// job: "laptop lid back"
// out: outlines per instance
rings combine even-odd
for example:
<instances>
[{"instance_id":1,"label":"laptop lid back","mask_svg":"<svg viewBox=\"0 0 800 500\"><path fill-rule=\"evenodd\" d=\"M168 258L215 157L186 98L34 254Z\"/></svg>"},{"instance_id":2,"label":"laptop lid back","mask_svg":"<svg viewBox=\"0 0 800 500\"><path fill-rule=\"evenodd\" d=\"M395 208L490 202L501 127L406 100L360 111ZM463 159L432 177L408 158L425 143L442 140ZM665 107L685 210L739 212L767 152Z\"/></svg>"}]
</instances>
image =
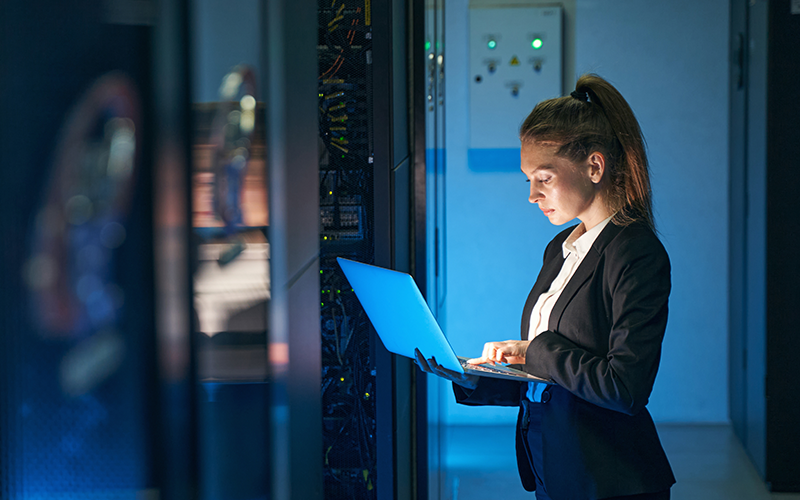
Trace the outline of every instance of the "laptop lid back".
<instances>
[{"instance_id":1,"label":"laptop lid back","mask_svg":"<svg viewBox=\"0 0 800 500\"><path fill-rule=\"evenodd\" d=\"M415 355L414 351L417 347L426 358L435 357L437 362L446 368L460 372L464 371L457 358L412 277L405 273L357 262L339 257L337 260L384 345L391 352L414 359Z\"/></svg>"}]
</instances>

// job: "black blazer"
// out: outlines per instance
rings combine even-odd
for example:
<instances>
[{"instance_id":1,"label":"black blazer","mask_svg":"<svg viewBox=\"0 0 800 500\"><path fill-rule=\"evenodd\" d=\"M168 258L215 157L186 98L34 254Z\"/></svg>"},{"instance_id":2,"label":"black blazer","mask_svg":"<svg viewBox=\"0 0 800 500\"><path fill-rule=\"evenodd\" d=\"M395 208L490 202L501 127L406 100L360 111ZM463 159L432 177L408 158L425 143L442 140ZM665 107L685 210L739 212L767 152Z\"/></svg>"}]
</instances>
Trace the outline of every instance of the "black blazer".
<instances>
[{"instance_id":1,"label":"black blazer","mask_svg":"<svg viewBox=\"0 0 800 500\"><path fill-rule=\"evenodd\" d=\"M652 230L642 223L621 227L611 222L601 232L557 301L550 315L548 329L531 342L526 354L525 371L553 381L542 404L543 457L546 465L542 474L550 496L556 500L585 500L669 490L675 480L646 406L656 377L667 320L668 298L670 291L670 265L666 251ZM481 376L477 389L469 391L454 384L457 402L470 405L519 405L527 390L527 384ZM543 266L523 309L520 337L527 339L531 311L540 294L547 291L563 265L562 244L575 227L563 231L550 242L545 251ZM522 441L521 410L517 425L517 462L523 486L529 491L535 490L535 479Z\"/></svg>"}]
</instances>

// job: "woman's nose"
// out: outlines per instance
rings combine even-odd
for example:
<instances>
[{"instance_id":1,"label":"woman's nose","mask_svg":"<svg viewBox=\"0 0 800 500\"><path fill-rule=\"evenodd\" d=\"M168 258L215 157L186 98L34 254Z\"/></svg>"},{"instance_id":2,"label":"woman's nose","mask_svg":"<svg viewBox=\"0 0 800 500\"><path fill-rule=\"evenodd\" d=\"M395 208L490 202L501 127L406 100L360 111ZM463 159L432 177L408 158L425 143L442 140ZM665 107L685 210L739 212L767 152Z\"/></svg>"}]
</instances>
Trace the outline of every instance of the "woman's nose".
<instances>
[{"instance_id":1,"label":"woman's nose","mask_svg":"<svg viewBox=\"0 0 800 500\"><path fill-rule=\"evenodd\" d=\"M535 187L532 182L529 198L529 202L533 204L537 203L541 200L542 196L541 192L537 189Z\"/></svg>"}]
</instances>

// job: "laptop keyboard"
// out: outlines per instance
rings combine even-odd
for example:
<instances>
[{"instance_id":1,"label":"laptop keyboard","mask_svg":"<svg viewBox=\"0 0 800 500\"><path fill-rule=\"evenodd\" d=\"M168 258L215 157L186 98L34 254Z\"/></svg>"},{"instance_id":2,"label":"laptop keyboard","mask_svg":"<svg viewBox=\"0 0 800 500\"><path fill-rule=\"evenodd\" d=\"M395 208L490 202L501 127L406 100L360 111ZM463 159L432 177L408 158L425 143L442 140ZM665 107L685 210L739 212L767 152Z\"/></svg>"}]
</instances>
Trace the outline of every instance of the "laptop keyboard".
<instances>
[{"instance_id":1,"label":"laptop keyboard","mask_svg":"<svg viewBox=\"0 0 800 500\"><path fill-rule=\"evenodd\" d=\"M495 368L489 365L479 365L469 364L466 360L461 360L462 367L480 371L487 372L489 373L508 374L508 370L504 370Z\"/></svg>"}]
</instances>

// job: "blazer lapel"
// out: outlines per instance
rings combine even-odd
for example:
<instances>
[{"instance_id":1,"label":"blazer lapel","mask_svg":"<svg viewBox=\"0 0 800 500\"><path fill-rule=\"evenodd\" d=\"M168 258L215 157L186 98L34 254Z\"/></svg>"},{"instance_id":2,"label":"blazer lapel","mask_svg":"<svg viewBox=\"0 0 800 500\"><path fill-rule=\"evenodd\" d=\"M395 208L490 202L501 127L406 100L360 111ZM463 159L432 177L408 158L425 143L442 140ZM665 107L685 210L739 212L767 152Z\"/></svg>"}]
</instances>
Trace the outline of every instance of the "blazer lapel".
<instances>
[{"instance_id":1,"label":"blazer lapel","mask_svg":"<svg viewBox=\"0 0 800 500\"><path fill-rule=\"evenodd\" d=\"M557 331L560 320L567 306L580 288L594 273L598 261L608 243L621 231L621 227L617 226L610 221L598 236L591 248L580 264L574 275L572 276L556 302L550 314L547 328L553 331Z\"/></svg>"}]
</instances>

